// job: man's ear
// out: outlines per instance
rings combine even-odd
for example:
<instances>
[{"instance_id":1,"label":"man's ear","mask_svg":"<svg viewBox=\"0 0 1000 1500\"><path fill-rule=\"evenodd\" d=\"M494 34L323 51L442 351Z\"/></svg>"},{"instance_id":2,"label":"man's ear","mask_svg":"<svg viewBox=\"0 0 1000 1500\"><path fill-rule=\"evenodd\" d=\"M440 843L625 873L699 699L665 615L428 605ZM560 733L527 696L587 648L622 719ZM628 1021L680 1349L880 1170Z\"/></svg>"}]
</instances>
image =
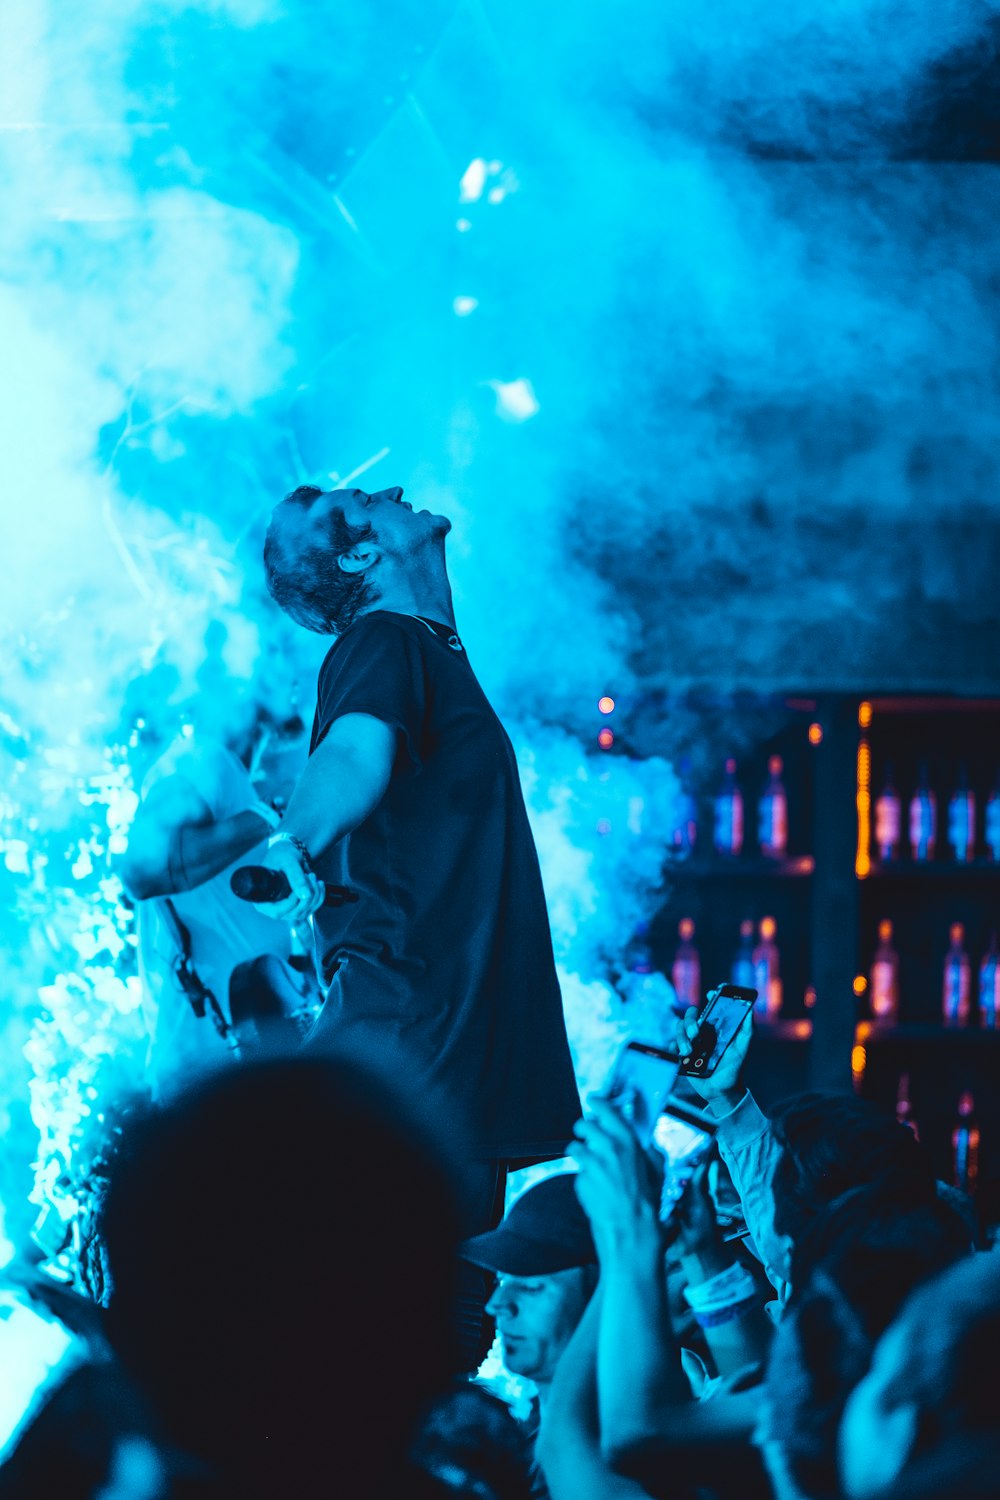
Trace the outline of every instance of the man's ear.
<instances>
[{"instance_id":1,"label":"man's ear","mask_svg":"<svg viewBox=\"0 0 1000 1500\"><path fill-rule=\"evenodd\" d=\"M370 569L378 560L380 555L376 548L364 545L359 545L348 552L338 555L337 562L340 569L346 573L353 574L360 574Z\"/></svg>"}]
</instances>

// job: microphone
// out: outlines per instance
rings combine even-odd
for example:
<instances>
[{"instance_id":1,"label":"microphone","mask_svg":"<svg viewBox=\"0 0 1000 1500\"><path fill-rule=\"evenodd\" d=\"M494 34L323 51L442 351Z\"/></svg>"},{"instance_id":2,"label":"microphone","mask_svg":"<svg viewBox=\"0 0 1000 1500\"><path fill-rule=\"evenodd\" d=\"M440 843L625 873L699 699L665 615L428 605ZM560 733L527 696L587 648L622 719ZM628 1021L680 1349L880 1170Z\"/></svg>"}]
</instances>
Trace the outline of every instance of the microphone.
<instances>
[{"instance_id":1,"label":"microphone","mask_svg":"<svg viewBox=\"0 0 1000 1500\"><path fill-rule=\"evenodd\" d=\"M231 890L240 900L263 904L280 902L291 894L291 887L286 874L266 867L251 865L240 867L233 871L230 881ZM330 908L359 901L358 892L346 887L324 882L325 896L322 904Z\"/></svg>"}]
</instances>

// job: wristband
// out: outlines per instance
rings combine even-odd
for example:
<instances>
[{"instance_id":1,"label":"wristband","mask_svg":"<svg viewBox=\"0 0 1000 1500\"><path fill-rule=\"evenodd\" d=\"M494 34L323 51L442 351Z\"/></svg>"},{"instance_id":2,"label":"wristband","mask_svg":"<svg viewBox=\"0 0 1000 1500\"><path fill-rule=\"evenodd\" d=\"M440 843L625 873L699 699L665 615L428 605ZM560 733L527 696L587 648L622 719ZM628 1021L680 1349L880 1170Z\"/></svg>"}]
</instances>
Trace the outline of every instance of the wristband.
<instances>
[{"instance_id":1,"label":"wristband","mask_svg":"<svg viewBox=\"0 0 1000 1500\"><path fill-rule=\"evenodd\" d=\"M755 1295L756 1289L752 1278L745 1268L736 1261L724 1270L706 1281L684 1288L684 1298L695 1312L712 1310Z\"/></svg>"},{"instance_id":2,"label":"wristband","mask_svg":"<svg viewBox=\"0 0 1000 1500\"><path fill-rule=\"evenodd\" d=\"M726 1306L704 1311L695 1311L694 1316L700 1327L704 1329L710 1329L721 1326L741 1317L755 1306L757 1299L756 1295L743 1298Z\"/></svg>"},{"instance_id":3,"label":"wristband","mask_svg":"<svg viewBox=\"0 0 1000 1500\"><path fill-rule=\"evenodd\" d=\"M278 842L283 841L290 843L296 851L305 873L312 876L316 874L308 848L298 837L286 832L280 831L270 837L268 841L268 851Z\"/></svg>"}]
</instances>

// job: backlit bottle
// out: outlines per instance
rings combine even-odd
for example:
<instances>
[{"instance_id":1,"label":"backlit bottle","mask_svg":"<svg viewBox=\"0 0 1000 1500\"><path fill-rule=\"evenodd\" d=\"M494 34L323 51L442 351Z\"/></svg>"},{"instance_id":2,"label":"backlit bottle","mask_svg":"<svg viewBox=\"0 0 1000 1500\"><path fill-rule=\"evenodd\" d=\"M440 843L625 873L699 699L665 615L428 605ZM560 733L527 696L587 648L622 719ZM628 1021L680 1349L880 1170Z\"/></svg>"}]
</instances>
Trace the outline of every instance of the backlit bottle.
<instances>
[{"instance_id":1,"label":"backlit bottle","mask_svg":"<svg viewBox=\"0 0 1000 1500\"><path fill-rule=\"evenodd\" d=\"M680 1013L691 1006L699 1006L701 1002L701 970L699 954L694 944L695 925L692 919L684 917L679 924L678 932L681 940L676 952L671 969L671 977L676 995L676 1008Z\"/></svg>"},{"instance_id":2,"label":"backlit bottle","mask_svg":"<svg viewBox=\"0 0 1000 1500\"><path fill-rule=\"evenodd\" d=\"M762 919L760 925L760 939L752 954L754 973L753 987L757 988L758 996L754 1007L756 1016L764 1020L775 1020L780 1012L782 1003L782 983L780 975L780 958L775 940L776 926L774 918L769 916Z\"/></svg>"},{"instance_id":3,"label":"backlit bottle","mask_svg":"<svg viewBox=\"0 0 1000 1500\"><path fill-rule=\"evenodd\" d=\"M887 766L885 783L875 803L875 844L879 858L883 863L897 859L900 850L902 814L900 797L893 783L891 766Z\"/></svg>"},{"instance_id":4,"label":"backlit bottle","mask_svg":"<svg viewBox=\"0 0 1000 1500\"><path fill-rule=\"evenodd\" d=\"M980 1132L975 1116L975 1106L973 1094L967 1090L961 1096L958 1108L958 1119L952 1135L953 1174L952 1179L954 1186L970 1194L974 1193L977 1185Z\"/></svg>"},{"instance_id":5,"label":"backlit bottle","mask_svg":"<svg viewBox=\"0 0 1000 1500\"><path fill-rule=\"evenodd\" d=\"M945 960L943 991L943 1017L946 1025L965 1026L969 1019L971 974L969 958L964 948L964 925L956 922L950 929L950 947Z\"/></svg>"},{"instance_id":6,"label":"backlit bottle","mask_svg":"<svg viewBox=\"0 0 1000 1500\"><path fill-rule=\"evenodd\" d=\"M909 805L909 834L912 858L918 862L926 862L934 859L937 820L936 797L929 785L927 766L922 763L919 774L918 785Z\"/></svg>"},{"instance_id":7,"label":"backlit bottle","mask_svg":"<svg viewBox=\"0 0 1000 1500\"><path fill-rule=\"evenodd\" d=\"M955 860L967 863L973 859L975 850L975 797L968 785L967 771L962 767L959 774L958 784L949 802L948 815L948 839Z\"/></svg>"},{"instance_id":8,"label":"backlit bottle","mask_svg":"<svg viewBox=\"0 0 1000 1500\"><path fill-rule=\"evenodd\" d=\"M991 857L995 861L1000 862L1000 776L997 781L988 799L985 811L985 841Z\"/></svg>"},{"instance_id":9,"label":"backlit bottle","mask_svg":"<svg viewBox=\"0 0 1000 1500\"><path fill-rule=\"evenodd\" d=\"M742 851L744 832L744 808L742 794L736 779L736 759L728 758L725 763L723 780L714 800L714 842L716 850L723 855L737 855Z\"/></svg>"},{"instance_id":10,"label":"backlit bottle","mask_svg":"<svg viewBox=\"0 0 1000 1500\"><path fill-rule=\"evenodd\" d=\"M741 923L739 944L733 959L731 970L731 981L734 985L747 988L755 988L755 973L753 953L754 924L752 920L746 919Z\"/></svg>"},{"instance_id":11,"label":"backlit bottle","mask_svg":"<svg viewBox=\"0 0 1000 1500\"><path fill-rule=\"evenodd\" d=\"M980 1023L983 1028L996 1029L1000 1023L1000 964L998 958L997 933L993 932L988 948L981 961L979 973L979 1001Z\"/></svg>"},{"instance_id":12,"label":"backlit bottle","mask_svg":"<svg viewBox=\"0 0 1000 1500\"><path fill-rule=\"evenodd\" d=\"M919 1132L909 1097L909 1073L903 1073L900 1078L897 1092L896 1109L896 1120L911 1130L915 1137L919 1140Z\"/></svg>"},{"instance_id":13,"label":"backlit bottle","mask_svg":"<svg viewBox=\"0 0 1000 1500\"><path fill-rule=\"evenodd\" d=\"M682 855L692 853L697 840L697 810L696 803L690 788L690 760L685 757L680 762L680 789L674 825L671 838L671 846L675 853Z\"/></svg>"},{"instance_id":14,"label":"backlit bottle","mask_svg":"<svg viewBox=\"0 0 1000 1500\"><path fill-rule=\"evenodd\" d=\"M872 1013L875 1018L893 1023L898 1019L899 1000L898 977L898 955L892 944L893 928L890 920L882 920L878 928L879 942L874 955L870 978L870 1000Z\"/></svg>"},{"instance_id":15,"label":"backlit bottle","mask_svg":"<svg viewBox=\"0 0 1000 1500\"><path fill-rule=\"evenodd\" d=\"M758 834L761 853L768 858L783 858L787 851L787 796L781 777L783 766L781 757L773 754L768 761L768 779L760 799L758 811Z\"/></svg>"}]
</instances>

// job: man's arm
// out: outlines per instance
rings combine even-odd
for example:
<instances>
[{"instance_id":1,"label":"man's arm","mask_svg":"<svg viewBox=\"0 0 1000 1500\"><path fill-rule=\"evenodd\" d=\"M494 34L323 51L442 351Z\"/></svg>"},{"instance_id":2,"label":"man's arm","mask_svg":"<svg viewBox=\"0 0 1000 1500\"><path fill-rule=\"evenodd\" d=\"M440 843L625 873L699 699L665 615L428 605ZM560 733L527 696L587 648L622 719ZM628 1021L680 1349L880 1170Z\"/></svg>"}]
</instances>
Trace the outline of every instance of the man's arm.
<instances>
[{"instance_id":1,"label":"man's arm","mask_svg":"<svg viewBox=\"0 0 1000 1500\"><path fill-rule=\"evenodd\" d=\"M575 1126L576 1139L568 1151L580 1167L576 1188L578 1199L589 1216L600 1262L602 1291L597 1363L601 1448L611 1463L620 1451L658 1431L662 1412L692 1401L669 1314L664 1263L663 1231L658 1215L662 1176L658 1163L642 1149L631 1126L607 1099L591 1097L591 1116Z\"/></svg>"},{"instance_id":2,"label":"man's arm","mask_svg":"<svg viewBox=\"0 0 1000 1500\"><path fill-rule=\"evenodd\" d=\"M141 803L129 834L127 849L117 868L127 894L135 901L176 894L196 887L217 874L264 839L272 828L263 815L250 809L216 821L210 808L192 783L179 774L155 783Z\"/></svg>"},{"instance_id":3,"label":"man's arm","mask_svg":"<svg viewBox=\"0 0 1000 1500\"><path fill-rule=\"evenodd\" d=\"M771 1185L781 1151L772 1128L741 1080L752 1037L752 1012L747 1015L713 1076L689 1080L719 1122L717 1142L742 1204L753 1245L781 1302L788 1298L787 1274L788 1248L774 1228ZM683 1055L689 1052L698 1029L697 1010L691 1007L678 1022L674 1044Z\"/></svg>"},{"instance_id":4,"label":"man's arm","mask_svg":"<svg viewBox=\"0 0 1000 1500\"><path fill-rule=\"evenodd\" d=\"M611 1471L601 1451L597 1393L597 1357L602 1289L599 1285L559 1361L542 1417L535 1453L553 1500L638 1500L646 1493L634 1482Z\"/></svg>"},{"instance_id":5,"label":"man's arm","mask_svg":"<svg viewBox=\"0 0 1000 1500\"><path fill-rule=\"evenodd\" d=\"M287 876L293 893L283 901L259 906L260 911L278 919L298 921L314 912L322 900L322 890L313 873L309 871L297 845L308 851L308 860L315 865L338 841L367 819L382 800L390 783L396 751L396 734L391 726L371 715L356 713L336 718L321 744L310 758L289 801L281 827L282 840L272 843L263 864Z\"/></svg>"}]
</instances>

